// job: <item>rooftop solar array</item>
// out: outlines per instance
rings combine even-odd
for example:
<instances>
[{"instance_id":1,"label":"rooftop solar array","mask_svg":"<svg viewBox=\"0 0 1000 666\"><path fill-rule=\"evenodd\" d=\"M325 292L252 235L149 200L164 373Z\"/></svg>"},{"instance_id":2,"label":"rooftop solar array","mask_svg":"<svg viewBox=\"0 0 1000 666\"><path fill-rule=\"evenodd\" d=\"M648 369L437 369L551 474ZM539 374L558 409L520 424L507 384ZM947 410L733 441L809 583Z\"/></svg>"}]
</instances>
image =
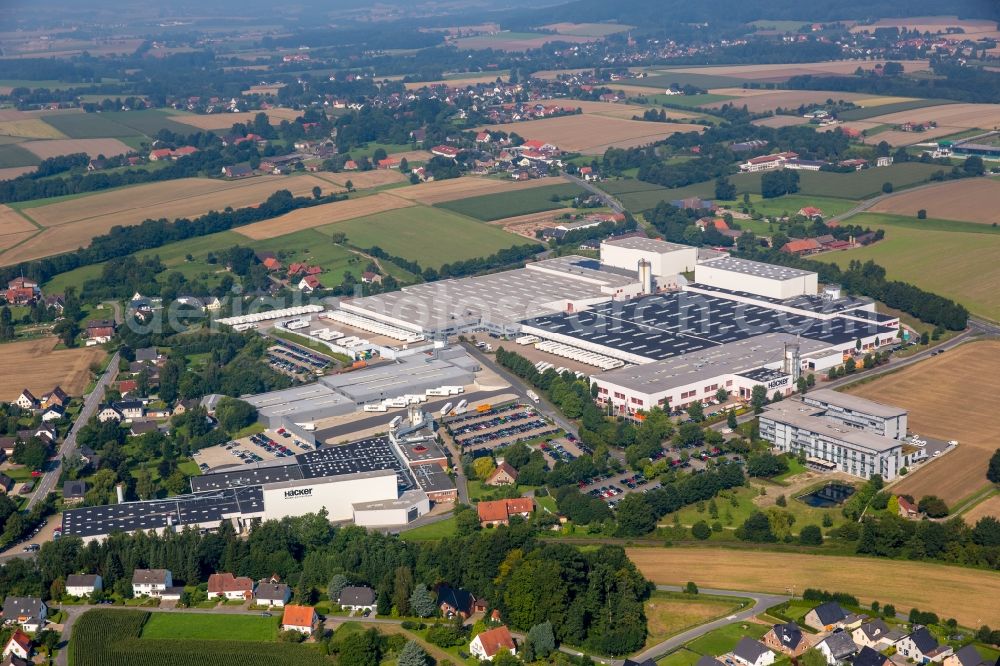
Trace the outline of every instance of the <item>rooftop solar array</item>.
<instances>
[{"instance_id":1,"label":"rooftop solar array","mask_svg":"<svg viewBox=\"0 0 1000 666\"><path fill-rule=\"evenodd\" d=\"M83 537L104 535L117 531L125 532L163 528L169 525L177 526L216 523L236 515L262 514L264 510L262 491L259 486L239 488L188 494L167 499L87 507L64 511L62 520L63 534Z\"/></svg>"},{"instance_id":2,"label":"rooftop solar array","mask_svg":"<svg viewBox=\"0 0 1000 666\"><path fill-rule=\"evenodd\" d=\"M742 377L749 379L755 382L764 383L782 378L786 376L785 372L778 370L762 367L738 373Z\"/></svg>"},{"instance_id":3,"label":"rooftop solar array","mask_svg":"<svg viewBox=\"0 0 1000 666\"><path fill-rule=\"evenodd\" d=\"M748 292L726 289L721 287L697 283L693 283L688 287L695 290L715 292L722 295L731 295L784 306L818 314L829 314L846 313L860 307L869 305L870 301L850 296L833 299L819 295L801 295L786 299L779 299Z\"/></svg>"},{"instance_id":4,"label":"rooftop solar array","mask_svg":"<svg viewBox=\"0 0 1000 666\"><path fill-rule=\"evenodd\" d=\"M280 465L245 465L238 469L192 477L191 484L194 491L214 490L295 480L305 480L389 469L395 470L402 486L412 486L407 469L394 452L387 437L380 436L340 445L325 447L297 455Z\"/></svg>"},{"instance_id":5,"label":"rooftop solar array","mask_svg":"<svg viewBox=\"0 0 1000 666\"><path fill-rule=\"evenodd\" d=\"M412 469L417 484L424 492L429 493L451 490L456 488L450 476L439 466L435 464L416 465Z\"/></svg>"},{"instance_id":6,"label":"rooftop solar array","mask_svg":"<svg viewBox=\"0 0 1000 666\"><path fill-rule=\"evenodd\" d=\"M545 333L564 335L607 348L608 356L615 356L615 351L653 361L665 359L769 333L785 333L822 342L831 347L878 333L894 334L894 330L868 323L837 317L826 319L780 311L753 304L746 304L715 296L688 292L677 292L628 301L609 301L585 311L542 316L525 321L525 325L540 329Z\"/></svg>"}]
</instances>

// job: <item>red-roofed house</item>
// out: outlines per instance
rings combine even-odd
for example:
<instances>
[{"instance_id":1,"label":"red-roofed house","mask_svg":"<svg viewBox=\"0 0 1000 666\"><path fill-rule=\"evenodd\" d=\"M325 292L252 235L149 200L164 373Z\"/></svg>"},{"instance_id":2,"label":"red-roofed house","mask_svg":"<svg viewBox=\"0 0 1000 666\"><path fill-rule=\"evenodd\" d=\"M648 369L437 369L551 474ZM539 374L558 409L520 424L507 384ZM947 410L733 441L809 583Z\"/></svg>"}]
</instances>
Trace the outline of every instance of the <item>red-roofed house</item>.
<instances>
[{"instance_id":1,"label":"red-roofed house","mask_svg":"<svg viewBox=\"0 0 1000 666\"><path fill-rule=\"evenodd\" d=\"M899 513L900 517L910 520L917 520L920 518L921 514L917 505L903 497L897 497L899 508Z\"/></svg>"},{"instance_id":2,"label":"red-roofed house","mask_svg":"<svg viewBox=\"0 0 1000 666\"><path fill-rule=\"evenodd\" d=\"M818 241L812 237L808 239L795 239L788 242L781 248L781 251L792 254L807 254L819 251L823 248Z\"/></svg>"},{"instance_id":3,"label":"red-roofed house","mask_svg":"<svg viewBox=\"0 0 1000 666\"><path fill-rule=\"evenodd\" d=\"M728 231L729 227L725 220L721 218L705 217L697 220L696 225L703 231L710 227L714 227L717 231Z\"/></svg>"},{"instance_id":4,"label":"red-roofed house","mask_svg":"<svg viewBox=\"0 0 1000 666\"><path fill-rule=\"evenodd\" d=\"M553 145L540 140L526 140L521 146L521 148L526 150L547 151L551 151L557 148Z\"/></svg>"},{"instance_id":5,"label":"red-roofed house","mask_svg":"<svg viewBox=\"0 0 1000 666\"><path fill-rule=\"evenodd\" d=\"M118 383L118 389L120 393L124 396L128 394L137 390L137 381L130 379L128 380L123 380Z\"/></svg>"},{"instance_id":6,"label":"red-roofed house","mask_svg":"<svg viewBox=\"0 0 1000 666\"><path fill-rule=\"evenodd\" d=\"M284 607L282 622L282 626L283 630L291 630L298 631L304 634L310 635L319 622L318 615L313 607L290 604Z\"/></svg>"},{"instance_id":7,"label":"red-roofed house","mask_svg":"<svg viewBox=\"0 0 1000 666\"><path fill-rule=\"evenodd\" d=\"M798 212L798 214L809 218L820 217L823 215L822 209L815 207L802 207Z\"/></svg>"},{"instance_id":8,"label":"red-roofed house","mask_svg":"<svg viewBox=\"0 0 1000 666\"><path fill-rule=\"evenodd\" d=\"M149 161L158 161L164 159L169 159L172 153L171 149L157 149L150 152L149 157Z\"/></svg>"},{"instance_id":9,"label":"red-roofed house","mask_svg":"<svg viewBox=\"0 0 1000 666\"><path fill-rule=\"evenodd\" d=\"M382 276L377 273L369 271L365 271L362 275L362 282L368 284L382 284Z\"/></svg>"},{"instance_id":10,"label":"red-roofed house","mask_svg":"<svg viewBox=\"0 0 1000 666\"><path fill-rule=\"evenodd\" d=\"M267 270L272 271L280 270L282 266L281 262L275 257L266 257L262 263Z\"/></svg>"},{"instance_id":11,"label":"red-roofed house","mask_svg":"<svg viewBox=\"0 0 1000 666\"><path fill-rule=\"evenodd\" d=\"M476 139L475 139L477 143L488 143L492 142L492 137L489 132L481 132L477 134Z\"/></svg>"},{"instance_id":12,"label":"red-roofed house","mask_svg":"<svg viewBox=\"0 0 1000 666\"><path fill-rule=\"evenodd\" d=\"M480 522L482 527L502 525L509 525L511 516L520 516L525 519L530 517L534 510L534 500L530 498L516 498L510 499L480 502L477 506Z\"/></svg>"},{"instance_id":13,"label":"red-roofed house","mask_svg":"<svg viewBox=\"0 0 1000 666\"><path fill-rule=\"evenodd\" d=\"M438 156L454 159L459 154L460 150L454 147L445 145L438 145L431 148L431 153Z\"/></svg>"},{"instance_id":14,"label":"red-roofed house","mask_svg":"<svg viewBox=\"0 0 1000 666\"><path fill-rule=\"evenodd\" d=\"M16 629L7 643L4 648L2 655L5 659L11 655L24 660L29 660L33 650L31 639L28 635L19 629Z\"/></svg>"},{"instance_id":15,"label":"red-roofed house","mask_svg":"<svg viewBox=\"0 0 1000 666\"><path fill-rule=\"evenodd\" d=\"M236 577L231 573L213 573L208 578L207 595L208 599L221 598L237 600L250 600L253 596L253 581L248 577Z\"/></svg>"},{"instance_id":16,"label":"red-roofed house","mask_svg":"<svg viewBox=\"0 0 1000 666\"><path fill-rule=\"evenodd\" d=\"M390 157L386 158L378 161L377 166L378 169L398 169L400 165L400 161L398 159Z\"/></svg>"},{"instance_id":17,"label":"red-roofed house","mask_svg":"<svg viewBox=\"0 0 1000 666\"><path fill-rule=\"evenodd\" d=\"M518 471L505 461L501 461L485 481L485 485L494 486L511 485L515 484L518 476Z\"/></svg>"},{"instance_id":18,"label":"red-roofed house","mask_svg":"<svg viewBox=\"0 0 1000 666\"><path fill-rule=\"evenodd\" d=\"M516 645L507 626L500 626L478 634L470 643L470 653L478 659L492 661L502 648L508 650L512 655L516 654Z\"/></svg>"},{"instance_id":19,"label":"red-roofed house","mask_svg":"<svg viewBox=\"0 0 1000 666\"><path fill-rule=\"evenodd\" d=\"M359 168L358 164L353 160L347 160L344 164L343 169L349 171L358 170Z\"/></svg>"},{"instance_id":20,"label":"red-roofed house","mask_svg":"<svg viewBox=\"0 0 1000 666\"><path fill-rule=\"evenodd\" d=\"M322 285L317 277L313 275L307 275L298 283L297 287L302 291L308 293L323 288Z\"/></svg>"},{"instance_id":21,"label":"red-roofed house","mask_svg":"<svg viewBox=\"0 0 1000 666\"><path fill-rule=\"evenodd\" d=\"M8 287L3 293L4 298L8 304L17 305L23 305L31 303L41 295L37 282L23 277L18 277L8 282Z\"/></svg>"}]
</instances>

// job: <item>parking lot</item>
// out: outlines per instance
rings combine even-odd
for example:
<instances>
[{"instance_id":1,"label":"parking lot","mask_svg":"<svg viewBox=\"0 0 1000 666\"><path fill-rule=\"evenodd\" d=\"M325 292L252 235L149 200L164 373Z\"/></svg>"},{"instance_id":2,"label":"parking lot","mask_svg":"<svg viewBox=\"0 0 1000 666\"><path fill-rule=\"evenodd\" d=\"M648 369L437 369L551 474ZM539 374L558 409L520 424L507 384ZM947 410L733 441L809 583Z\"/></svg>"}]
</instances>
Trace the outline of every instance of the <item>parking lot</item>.
<instances>
[{"instance_id":1,"label":"parking lot","mask_svg":"<svg viewBox=\"0 0 1000 666\"><path fill-rule=\"evenodd\" d=\"M544 418L532 407L521 404L514 403L496 407L483 412L478 412L449 420L446 424L448 431L459 446L465 451L474 454L486 455L494 449L556 433L560 430Z\"/></svg>"},{"instance_id":2,"label":"parking lot","mask_svg":"<svg viewBox=\"0 0 1000 666\"><path fill-rule=\"evenodd\" d=\"M593 497L605 500L609 507L614 508L628 492L646 492L653 487L659 487L658 483L651 484L641 473L626 472L621 474L599 475L591 479L581 481L578 485L580 491Z\"/></svg>"},{"instance_id":3,"label":"parking lot","mask_svg":"<svg viewBox=\"0 0 1000 666\"><path fill-rule=\"evenodd\" d=\"M283 343L278 343L269 347L267 351L268 364L278 372L301 378L307 378L321 374L331 363L331 359L305 349L301 347Z\"/></svg>"},{"instance_id":4,"label":"parking lot","mask_svg":"<svg viewBox=\"0 0 1000 666\"><path fill-rule=\"evenodd\" d=\"M560 461L569 462L579 457L584 454L591 454L592 450L581 442L571 435L540 443L537 447L543 454L550 468Z\"/></svg>"},{"instance_id":5,"label":"parking lot","mask_svg":"<svg viewBox=\"0 0 1000 666\"><path fill-rule=\"evenodd\" d=\"M238 465L290 457L305 451L314 450L311 445L296 439L283 428L275 432L267 431L229 442L225 444L200 450L194 453L194 459L202 473L224 466Z\"/></svg>"}]
</instances>

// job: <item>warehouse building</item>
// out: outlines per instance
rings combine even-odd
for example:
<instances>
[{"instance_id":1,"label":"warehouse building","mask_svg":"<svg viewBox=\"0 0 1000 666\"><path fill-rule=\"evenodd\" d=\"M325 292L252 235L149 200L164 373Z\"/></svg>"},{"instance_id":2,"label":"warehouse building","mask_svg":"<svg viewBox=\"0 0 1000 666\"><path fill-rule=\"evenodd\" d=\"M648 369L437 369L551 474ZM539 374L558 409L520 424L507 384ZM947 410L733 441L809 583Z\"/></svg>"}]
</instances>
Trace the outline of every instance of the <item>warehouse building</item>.
<instances>
[{"instance_id":1,"label":"warehouse building","mask_svg":"<svg viewBox=\"0 0 1000 666\"><path fill-rule=\"evenodd\" d=\"M780 451L805 456L810 467L821 470L845 472L866 479L877 473L887 481L895 479L902 468L910 466L925 456L922 448L906 441L878 434L879 424L872 429L858 427L855 415L806 403L799 399L791 399L768 405L760 416L760 435ZM890 411L890 408L858 398L851 398L852 412L876 414ZM871 404L861 406L858 401ZM837 400L826 404L837 404Z\"/></svg>"},{"instance_id":2,"label":"warehouse building","mask_svg":"<svg viewBox=\"0 0 1000 666\"><path fill-rule=\"evenodd\" d=\"M600 246L601 262L606 265L636 272L640 261L648 261L653 275L658 278L670 277L694 270L698 259L698 248L690 246L667 242L662 240L639 237L628 238L603 241Z\"/></svg>"},{"instance_id":3,"label":"warehouse building","mask_svg":"<svg viewBox=\"0 0 1000 666\"><path fill-rule=\"evenodd\" d=\"M695 268L695 283L737 291L742 291L777 299L786 299L803 295L818 294L818 273L789 267L763 263L728 256L702 261Z\"/></svg>"}]
</instances>

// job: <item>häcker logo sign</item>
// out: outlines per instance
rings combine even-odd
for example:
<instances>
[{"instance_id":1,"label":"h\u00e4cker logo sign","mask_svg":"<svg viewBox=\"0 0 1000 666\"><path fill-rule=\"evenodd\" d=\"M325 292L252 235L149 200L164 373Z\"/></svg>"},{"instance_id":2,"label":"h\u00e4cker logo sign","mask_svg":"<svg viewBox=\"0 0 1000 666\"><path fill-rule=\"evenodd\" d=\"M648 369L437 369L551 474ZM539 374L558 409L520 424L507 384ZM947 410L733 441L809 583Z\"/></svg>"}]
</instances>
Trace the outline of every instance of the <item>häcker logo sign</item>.
<instances>
[{"instance_id":1,"label":"h\u00e4cker logo sign","mask_svg":"<svg viewBox=\"0 0 1000 666\"><path fill-rule=\"evenodd\" d=\"M293 489L284 491L284 496L286 499L291 498L304 497L311 496L313 489L311 488L303 488L299 489Z\"/></svg>"},{"instance_id":2,"label":"h\u00e4cker logo sign","mask_svg":"<svg viewBox=\"0 0 1000 666\"><path fill-rule=\"evenodd\" d=\"M771 381L767 384L767 388L776 388L787 384L789 378L786 377L781 379Z\"/></svg>"}]
</instances>

